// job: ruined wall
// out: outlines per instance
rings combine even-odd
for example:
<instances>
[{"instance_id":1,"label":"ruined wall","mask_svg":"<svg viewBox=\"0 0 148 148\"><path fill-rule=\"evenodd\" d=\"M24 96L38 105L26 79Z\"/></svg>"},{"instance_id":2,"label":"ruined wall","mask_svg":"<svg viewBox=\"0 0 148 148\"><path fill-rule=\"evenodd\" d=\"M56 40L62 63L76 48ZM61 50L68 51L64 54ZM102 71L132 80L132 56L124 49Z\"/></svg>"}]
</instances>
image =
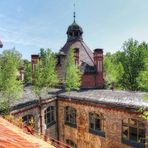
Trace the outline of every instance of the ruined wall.
<instances>
[{"instance_id":1,"label":"ruined wall","mask_svg":"<svg viewBox=\"0 0 148 148\"><path fill-rule=\"evenodd\" d=\"M58 101L58 105L59 111L58 109L59 115L59 140L66 143L66 139L70 139L74 142L76 143L78 148L130 148L130 146L123 144L122 144L121 140L122 124L122 120L126 118L138 118L138 115L133 113L129 113L125 111L121 110L117 110L113 109L105 108L100 107L81 104L75 102L65 100ZM89 112L102 113L105 119L104 128L105 133L105 137L103 137L93 134L89 133ZM70 106L76 109L77 111L77 115L76 119L77 123L77 127L75 128L64 124L64 107L66 106Z\"/></svg>"}]
</instances>

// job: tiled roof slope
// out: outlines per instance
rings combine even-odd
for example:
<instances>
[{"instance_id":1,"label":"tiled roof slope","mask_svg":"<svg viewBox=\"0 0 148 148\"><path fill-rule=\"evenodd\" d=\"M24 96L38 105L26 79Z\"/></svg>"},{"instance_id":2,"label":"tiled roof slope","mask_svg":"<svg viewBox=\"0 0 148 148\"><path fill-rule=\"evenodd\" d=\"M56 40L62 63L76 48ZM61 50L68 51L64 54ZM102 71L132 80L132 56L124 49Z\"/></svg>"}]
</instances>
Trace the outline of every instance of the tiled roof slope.
<instances>
[{"instance_id":1,"label":"tiled roof slope","mask_svg":"<svg viewBox=\"0 0 148 148\"><path fill-rule=\"evenodd\" d=\"M51 145L38 138L31 135L25 134L22 130L17 127L13 125L7 121L0 117L0 148L53 148L55 147Z\"/></svg>"},{"instance_id":2,"label":"tiled roof slope","mask_svg":"<svg viewBox=\"0 0 148 148\"><path fill-rule=\"evenodd\" d=\"M80 62L82 62L86 63L91 66L94 66L93 53L87 46L84 42L85 41L79 40L74 40L70 41L67 41L66 43L60 51L61 52L65 52L63 53L67 55L70 48L70 47L75 48L79 48L79 54Z\"/></svg>"}]
</instances>

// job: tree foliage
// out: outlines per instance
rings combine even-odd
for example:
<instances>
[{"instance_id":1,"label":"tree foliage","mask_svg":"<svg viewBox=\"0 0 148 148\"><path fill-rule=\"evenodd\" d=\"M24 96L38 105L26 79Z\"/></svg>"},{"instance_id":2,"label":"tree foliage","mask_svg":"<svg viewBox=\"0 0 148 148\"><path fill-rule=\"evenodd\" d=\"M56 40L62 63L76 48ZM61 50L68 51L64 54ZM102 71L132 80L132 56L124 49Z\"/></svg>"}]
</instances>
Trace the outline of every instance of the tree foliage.
<instances>
[{"instance_id":1,"label":"tree foliage","mask_svg":"<svg viewBox=\"0 0 148 148\"><path fill-rule=\"evenodd\" d=\"M110 82L111 81L115 82L117 86L120 86L120 88L130 90L143 90L148 91L148 85L147 81L148 73L148 62L147 58L148 56L148 46L145 42L139 43L138 41L131 39L127 40L129 41L124 42L123 47L123 52L119 51L113 54L106 54L105 57L104 65L105 69L106 80Z\"/></svg>"},{"instance_id":2,"label":"tree foliage","mask_svg":"<svg viewBox=\"0 0 148 148\"><path fill-rule=\"evenodd\" d=\"M123 67L120 61L119 63L117 59L117 54L120 54L118 53L111 55L111 53L107 53L104 60L104 64L105 80L107 81L107 85L109 85L113 84L117 87L121 87L120 86L119 82L124 72Z\"/></svg>"},{"instance_id":3,"label":"tree foliage","mask_svg":"<svg viewBox=\"0 0 148 148\"><path fill-rule=\"evenodd\" d=\"M78 90L80 87L81 81L80 83L81 77L80 71L78 67L75 63L74 54L74 49L72 48L70 48L68 55L65 62L65 89L69 92L72 90Z\"/></svg>"},{"instance_id":4,"label":"tree foliage","mask_svg":"<svg viewBox=\"0 0 148 148\"><path fill-rule=\"evenodd\" d=\"M34 79L33 77L34 81L33 86L35 92L39 97L40 95L40 93L43 88L50 88L56 86L58 83L58 77L56 71L56 59L54 53L52 53L50 49L44 50L45 49L41 49L40 52L40 59L38 63L37 62L34 74Z\"/></svg>"},{"instance_id":5,"label":"tree foliage","mask_svg":"<svg viewBox=\"0 0 148 148\"><path fill-rule=\"evenodd\" d=\"M0 104L1 110L5 111L7 113L9 112L10 106L15 100L21 97L23 91L23 87L22 82L17 79L18 71L19 67L21 63L21 54L17 51L14 49L10 50L7 50L3 51L3 52L0 56L0 93L1 97Z\"/></svg>"},{"instance_id":6,"label":"tree foliage","mask_svg":"<svg viewBox=\"0 0 148 148\"><path fill-rule=\"evenodd\" d=\"M32 71L31 62L27 60L25 60L23 61L24 69L24 73L25 71L24 76L24 81L25 83L29 83L29 85L32 81Z\"/></svg>"}]
</instances>

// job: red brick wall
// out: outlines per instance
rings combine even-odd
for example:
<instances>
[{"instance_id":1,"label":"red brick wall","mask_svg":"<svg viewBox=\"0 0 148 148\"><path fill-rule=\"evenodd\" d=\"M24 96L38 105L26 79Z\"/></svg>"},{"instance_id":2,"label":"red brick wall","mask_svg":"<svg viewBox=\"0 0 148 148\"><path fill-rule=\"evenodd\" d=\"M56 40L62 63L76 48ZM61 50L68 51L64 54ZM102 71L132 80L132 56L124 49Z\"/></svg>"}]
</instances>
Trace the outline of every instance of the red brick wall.
<instances>
[{"instance_id":1,"label":"red brick wall","mask_svg":"<svg viewBox=\"0 0 148 148\"><path fill-rule=\"evenodd\" d=\"M101 72L102 73L97 73L96 78L96 84L97 86L95 87L100 88L104 88L104 84L103 73Z\"/></svg>"},{"instance_id":2,"label":"red brick wall","mask_svg":"<svg viewBox=\"0 0 148 148\"><path fill-rule=\"evenodd\" d=\"M81 83L82 88L94 88L95 86L95 74L86 74L82 75L82 85Z\"/></svg>"}]
</instances>

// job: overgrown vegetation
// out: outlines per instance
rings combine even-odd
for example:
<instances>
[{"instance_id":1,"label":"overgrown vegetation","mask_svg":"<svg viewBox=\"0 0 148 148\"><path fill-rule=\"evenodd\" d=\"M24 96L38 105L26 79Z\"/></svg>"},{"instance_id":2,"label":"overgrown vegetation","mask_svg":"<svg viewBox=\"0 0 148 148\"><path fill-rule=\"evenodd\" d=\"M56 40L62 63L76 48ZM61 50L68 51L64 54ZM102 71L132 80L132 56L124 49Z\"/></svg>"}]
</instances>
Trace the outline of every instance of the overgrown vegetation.
<instances>
[{"instance_id":1,"label":"overgrown vegetation","mask_svg":"<svg viewBox=\"0 0 148 148\"><path fill-rule=\"evenodd\" d=\"M74 54L74 50L75 49L71 48L70 49L65 62L65 88L67 92L68 90L69 94L71 90L78 90L80 88L81 82L80 83L81 78L80 69L79 71L78 65L75 64Z\"/></svg>"}]
</instances>

